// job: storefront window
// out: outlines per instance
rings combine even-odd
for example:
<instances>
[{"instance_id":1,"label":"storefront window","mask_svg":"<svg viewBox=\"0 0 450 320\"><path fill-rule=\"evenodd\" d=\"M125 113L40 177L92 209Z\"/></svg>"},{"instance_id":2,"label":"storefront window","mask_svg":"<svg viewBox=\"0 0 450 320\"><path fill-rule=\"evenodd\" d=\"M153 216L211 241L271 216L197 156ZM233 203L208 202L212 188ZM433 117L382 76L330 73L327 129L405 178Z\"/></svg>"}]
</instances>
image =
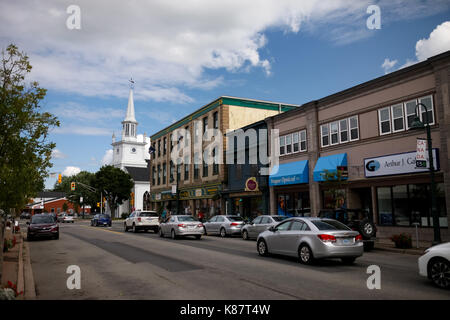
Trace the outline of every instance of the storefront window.
<instances>
[{"instance_id":1,"label":"storefront window","mask_svg":"<svg viewBox=\"0 0 450 320\"><path fill-rule=\"evenodd\" d=\"M410 215L408 211L409 207L408 202L408 198L407 185L401 185L392 187L393 195L393 201L395 217L395 224L399 226L410 226L410 218L409 220Z\"/></svg>"},{"instance_id":2,"label":"storefront window","mask_svg":"<svg viewBox=\"0 0 450 320\"><path fill-rule=\"evenodd\" d=\"M290 193L278 194L277 199L277 215L300 216L310 216L310 205L309 192L294 192Z\"/></svg>"},{"instance_id":3,"label":"storefront window","mask_svg":"<svg viewBox=\"0 0 450 320\"><path fill-rule=\"evenodd\" d=\"M379 187L381 188L377 188L378 208L380 223L382 225L391 225L393 224L392 213L392 205L391 188L389 187Z\"/></svg>"}]
</instances>

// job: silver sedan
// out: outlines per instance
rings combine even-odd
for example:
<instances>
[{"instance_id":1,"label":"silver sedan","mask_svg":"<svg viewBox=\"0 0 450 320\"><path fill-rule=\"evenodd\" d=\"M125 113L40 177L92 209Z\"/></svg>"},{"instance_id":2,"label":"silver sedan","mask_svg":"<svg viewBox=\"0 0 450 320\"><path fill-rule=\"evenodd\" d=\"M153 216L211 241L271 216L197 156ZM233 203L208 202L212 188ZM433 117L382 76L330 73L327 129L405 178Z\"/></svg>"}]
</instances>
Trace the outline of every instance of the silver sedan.
<instances>
[{"instance_id":1,"label":"silver sedan","mask_svg":"<svg viewBox=\"0 0 450 320\"><path fill-rule=\"evenodd\" d=\"M258 235L262 232L284 220L288 218L287 216L271 215L263 215L256 217L253 221L249 223L244 225L241 230L242 238L245 240L256 239Z\"/></svg>"},{"instance_id":2,"label":"silver sedan","mask_svg":"<svg viewBox=\"0 0 450 320\"><path fill-rule=\"evenodd\" d=\"M333 219L317 218L304 218L296 217L285 220L277 225L270 228L260 234L257 239L257 250L260 255L264 256L270 253L298 257L301 263L310 264L316 259L329 258L341 258L344 263L352 264L356 258L363 255L363 240L361 235L356 231L352 230L343 224Z\"/></svg>"},{"instance_id":3,"label":"silver sedan","mask_svg":"<svg viewBox=\"0 0 450 320\"><path fill-rule=\"evenodd\" d=\"M228 215L215 215L211 219L204 223L205 233L209 235L213 234L217 234L221 236L221 237L225 237L231 235L241 235L241 229L244 224L244 220L240 216Z\"/></svg>"},{"instance_id":4,"label":"silver sedan","mask_svg":"<svg viewBox=\"0 0 450 320\"><path fill-rule=\"evenodd\" d=\"M161 237L168 235L173 239L184 236L193 236L197 239L200 239L204 232L203 224L190 215L173 215L165 221L160 224L159 233Z\"/></svg>"}]
</instances>

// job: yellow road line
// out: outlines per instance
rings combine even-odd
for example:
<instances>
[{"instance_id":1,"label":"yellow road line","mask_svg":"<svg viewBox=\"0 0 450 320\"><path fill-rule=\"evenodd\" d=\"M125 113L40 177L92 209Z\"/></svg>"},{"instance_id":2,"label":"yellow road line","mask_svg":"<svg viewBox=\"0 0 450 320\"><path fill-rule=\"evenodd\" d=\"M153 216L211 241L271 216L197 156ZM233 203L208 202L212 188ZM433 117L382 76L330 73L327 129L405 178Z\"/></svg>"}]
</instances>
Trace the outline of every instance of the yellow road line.
<instances>
[{"instance_id":1,"label":"yellow road line","mask_svg":"<svg viewBox=\"0 0 450 320\"><path fill-rule=\"evenodd\" d=\"M104 229L100 229L96 228L95 230L99 230L107 232L111 232L112 233L123 235L123 233L115 231ZM84 227L91 229L93 228L90 226L82 225L78 225Z\"/></svg>"}]
</instances>

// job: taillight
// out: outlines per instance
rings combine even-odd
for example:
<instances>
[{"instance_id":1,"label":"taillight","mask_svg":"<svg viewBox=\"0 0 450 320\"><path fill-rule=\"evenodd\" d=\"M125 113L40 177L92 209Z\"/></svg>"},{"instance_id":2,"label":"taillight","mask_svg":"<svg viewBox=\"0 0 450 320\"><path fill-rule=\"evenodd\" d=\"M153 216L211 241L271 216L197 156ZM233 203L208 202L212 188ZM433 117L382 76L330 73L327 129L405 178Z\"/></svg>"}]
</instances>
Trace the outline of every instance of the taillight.
<instances>
[{"instance_id":1,"label":"taillight","mask_svg":"<svg viewBox=\"0 0 450 320\"><path fill-rule=\"evenodd\" d=\"M178 227L183 227L184 229L185 225L186 224L178 224Z\"/></svg>"},{"instance_id":2,"label":"taillight","mask_svg":"<svg viewBox=\"0 0 450 320\"><path fill-rule=\"evenodd\" d=\"M199 228L203 227L203 224L198 224L197 227L201 227Z\"/></svg>"},{"instance_id":3,"label":"taillight","mask_svg":"<svg viewBox=\"0 0 450 320\"><path fill-rule=\"evenodd\" d=\"M235 222L234 222L229 225L231 226L236 226L241 225L239 223Z\"/></svg>"},{"instance_id":4,"label":"taillight","mask_svg":"<svg viewBox=\"0 0 450 320\"><path fill-rule=\"evenodd\" d=\"M326 234L319 234L318 237L324 242L336 242L336 240L335 236Z\"/></svg>"},{"instance_id":5,"label":"taillight","mask_svg":"<svg viewBox=\"0 0 450 320\"><path fill-rule=\"evenodd\" d=\"M363 241L363 239L362 235L358 234L355 238L355 240L356 242Z\"/></svg>"},{"instance_id":6,"label":"taillight","mask_svg":"<svg viewBox=\"0 0 450 320\"><path fill-rule=\"evenodd\" d=\"M138 222L141 222L141 218L139 216L138 218Z\"/></svg>"}]
</instances>

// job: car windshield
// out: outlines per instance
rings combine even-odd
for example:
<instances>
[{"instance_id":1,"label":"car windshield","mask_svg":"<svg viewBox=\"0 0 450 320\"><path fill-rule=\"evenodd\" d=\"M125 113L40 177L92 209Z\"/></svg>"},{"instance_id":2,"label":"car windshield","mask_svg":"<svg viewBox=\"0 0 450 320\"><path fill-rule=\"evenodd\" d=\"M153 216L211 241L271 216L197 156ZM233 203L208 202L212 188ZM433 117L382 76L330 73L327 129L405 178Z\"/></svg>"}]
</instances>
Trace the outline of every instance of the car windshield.
<instances>
[{"instance_id":1,"label":"car windshield","mask_svg":"<svg viewBox=\"0 0 450 320\"><path fill-rule=\"evenodd\" d=\"M183 222L197 222L197 220L191 216L179 216L178 219L178 221Z\"/></svg>"},{"instance_id":2,"label":"car windshield","mask_svg":"<svg viewBox=\"0 0 450 320\"><path fill-rule=\"evenodd\" d=\"M140 215L142 217L158 217L158 216L157 212L153 212L147 211L145 212L141 212Z\"/></svg>"},{"instance_id":3,"label":"car windshield","mask_svg":"<svg viewBox=\"0 0 450 320\"><path fill-rule=\"evenodd\" d=\"M284 220L288 218L287 216L273 216L272 218L277 222L283 221Z\"/></svg>"},{"instance_id":4,"label":"car windshield","mask_svg":"<svg viewBox=\"0 0 450 320\"><path fill-rule=\"evenodd\" d=\"M238 216L228 216L227 218L231 221L243 221L243 218Z\"/></svg>"},{"instance_id":5,"label":"car windshield","mask_svg":"<svg viewBox=\"0 0 450 320\"><path fill-rule=\"evenodd\" d=\"M33 216L31 222L33 224L41 224L50 223L54 223L55 220L54 219L52 216Z\"/></svg>"},{"instance_id":6,"label":"car windshield","mask_svg":"<svg viewBox=\"0 0 450 320\"><path fill-rule=\"evenodd\" d=\"M107 219L108 217L108 215L103 214L98 216L100 217L98 218L102 218Z\"/></svg>"},{"instance_id":7,"label":"car windshield","mask_svg":"<svg viewBox=\"0 0 450 320\"><path fill-rule=\"evenodd\" d=\"M343 224L335 220L312 220L311 222L320 230L324 231L331 230L352 230Z\"/></svg>"}]
</instances>

